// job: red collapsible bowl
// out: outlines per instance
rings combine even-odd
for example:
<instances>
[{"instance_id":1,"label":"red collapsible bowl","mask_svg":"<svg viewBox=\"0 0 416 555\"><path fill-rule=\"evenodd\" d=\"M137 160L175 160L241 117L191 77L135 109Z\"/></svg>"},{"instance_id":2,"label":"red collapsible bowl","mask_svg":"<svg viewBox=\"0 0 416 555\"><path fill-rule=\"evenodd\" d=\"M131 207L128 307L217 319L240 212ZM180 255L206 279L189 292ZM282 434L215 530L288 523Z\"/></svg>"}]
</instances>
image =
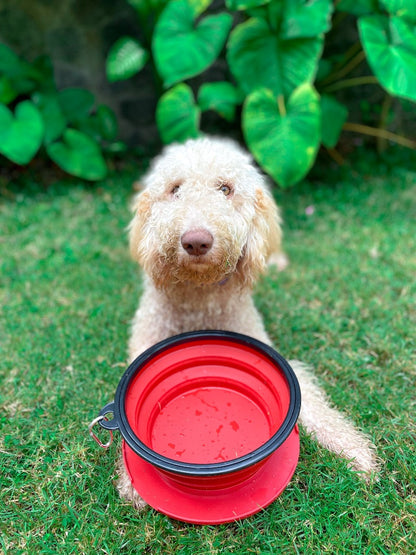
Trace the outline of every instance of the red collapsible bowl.
<instances>
[{"instance_id":1,"label":"red collapsible bowl","mask_svg":"<svg viewBox=\"0 0 416 555\"><path fill-rule=\"evenodd\" d=\"M159 343L138 357L130 366L120 381L114 402L104 408L100 414L113 413L113 420L99 422L106 429L119 429L124 439L123 452L125 466L135 489L150 506L171 517L196 524L216 524L240 519L255 513L268 505L283 491L295 471L299 454L299 438L296 422L300 408L300 392L297 380L288 362L272 348L250 337L235 333L218 331L198 331L175 336Z\"/></svg>"}]
</instances>

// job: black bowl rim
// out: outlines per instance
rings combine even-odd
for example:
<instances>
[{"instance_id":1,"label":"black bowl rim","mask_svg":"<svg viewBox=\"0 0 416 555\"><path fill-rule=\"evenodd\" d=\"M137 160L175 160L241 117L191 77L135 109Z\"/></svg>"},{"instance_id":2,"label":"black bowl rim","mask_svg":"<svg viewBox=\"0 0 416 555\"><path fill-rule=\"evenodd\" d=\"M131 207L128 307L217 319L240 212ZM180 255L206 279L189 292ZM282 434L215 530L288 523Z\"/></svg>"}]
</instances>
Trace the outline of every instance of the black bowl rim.
<instances>
[{"instance_id":1,"label":"black bowl rim","mask_svg":"<svg viewBox=\"0 0 416 555\"><path fill-rule=\"evenodd\" d=\"M132 362L122 377L117 388L113 409L115 421L123 438L132 450L146 461L162 470L176 474L205 477L231 473L239 471L254 465L271 455L287 438L294 428L300 411L301 399L300 387L296 375L287 361L274 349L268 345L252 337L234 332L215 330L198 330L173 336L159 342L142 353ZM258 351L280 367L285 377L289 387L290 399L287 414L281 426L269 440L253 451L235 459L217 463L192 463L175 460L159 454L143 443L135 434L128 421L125 410L124 401L130 383L145 363L165 349L201 339L219 339L241 344L248 346Z\"/></svg>"}]
</instances>

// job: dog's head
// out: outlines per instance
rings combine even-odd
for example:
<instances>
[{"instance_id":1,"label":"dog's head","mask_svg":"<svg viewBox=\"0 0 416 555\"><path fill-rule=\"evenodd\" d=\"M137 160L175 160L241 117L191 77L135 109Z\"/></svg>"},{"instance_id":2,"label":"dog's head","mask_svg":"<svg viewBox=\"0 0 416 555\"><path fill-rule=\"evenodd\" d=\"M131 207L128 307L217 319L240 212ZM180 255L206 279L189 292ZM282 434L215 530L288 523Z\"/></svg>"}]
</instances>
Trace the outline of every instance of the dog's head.
<instances>
[{"instance_id":1,"label":"dog's head","mask_svg":"<svg viewBox=\"0 0 416 555\"><path fill-rule=\"evenodd\" d=\"M269 255L280 250L281 232L278 210L261 174L254 165L250 156L239 148L237 144L228 140L203 138L188 141L184 144L169 146L154 162L143 181L144 189L135 199L134 208L135 214L130 226L130 247L133 258L137 260L157 285L161 287L178 282L187 282L197 284L213 284L233 276L243 284L251 285L265 268Z\"/></svg>"}]
</instances>

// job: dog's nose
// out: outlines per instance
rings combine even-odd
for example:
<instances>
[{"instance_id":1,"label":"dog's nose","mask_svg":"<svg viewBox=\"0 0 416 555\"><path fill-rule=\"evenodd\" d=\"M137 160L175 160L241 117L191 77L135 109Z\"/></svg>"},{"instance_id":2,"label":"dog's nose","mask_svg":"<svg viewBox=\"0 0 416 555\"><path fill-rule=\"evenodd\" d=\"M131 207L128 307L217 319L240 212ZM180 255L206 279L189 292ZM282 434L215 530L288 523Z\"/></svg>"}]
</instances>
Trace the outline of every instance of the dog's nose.
<instances>
[{"instance_id":1,"label":"dog's nose","mask_svg":"<svg viewBox=\"0 0 416 555\"><path fill-rule=\"evenodd\" d=\"M194 256L198 256L206 254L211 248L213 244L213 238L212 234L208 231L203 229L198 229L185 232L181 238L181 244L185 251L186 250L188 254Z\"/></svg>"}]
</instances>

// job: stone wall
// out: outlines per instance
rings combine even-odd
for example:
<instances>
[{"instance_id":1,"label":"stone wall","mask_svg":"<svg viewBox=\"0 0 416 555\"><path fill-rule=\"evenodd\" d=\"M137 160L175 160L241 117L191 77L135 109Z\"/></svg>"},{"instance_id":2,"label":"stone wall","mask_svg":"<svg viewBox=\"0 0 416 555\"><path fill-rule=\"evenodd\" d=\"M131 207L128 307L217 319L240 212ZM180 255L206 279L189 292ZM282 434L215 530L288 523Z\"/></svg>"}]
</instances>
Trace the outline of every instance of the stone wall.
<instances>
[{"instance_id":1,"label":"stone wall","mask_svg":"<svg viewBox=\"0 0 416 555\"><path fill-rule=\"evenodd\" d=\"M129 80L112 84L107 81L105 73L105 57L111 46L122 35L131 35L141 40L141 33L135 12L125 0L0 0L0 41L6 44L21 56L30 61L41 55L48 54L52 59L58 88L73 87L85 87L94 93L98 102L111 106L116 113L120 124L121 137L132 144L155 146L159 141L154 119L156 97L153 86L153 80L148 69L144 69L141 73Z\"/></svg>"}]
</instances>

